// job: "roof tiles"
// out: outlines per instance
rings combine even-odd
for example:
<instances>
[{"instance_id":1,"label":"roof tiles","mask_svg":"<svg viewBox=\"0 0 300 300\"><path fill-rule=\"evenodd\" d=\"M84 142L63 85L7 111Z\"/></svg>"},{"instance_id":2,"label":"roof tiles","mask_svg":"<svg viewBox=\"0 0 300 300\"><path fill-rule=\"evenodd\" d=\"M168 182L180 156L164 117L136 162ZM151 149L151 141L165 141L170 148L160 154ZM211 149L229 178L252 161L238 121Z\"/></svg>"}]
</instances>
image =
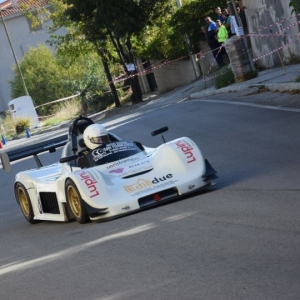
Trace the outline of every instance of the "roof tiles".
<instances>
[{"instance_id":1,"label":"roof tiles","mask_svg":"<svg viewBox=\"0 0 300 300\"><path fill-rule=\"evenodd\" d=\"M0 4L0 6L1 12L3 16L9 16L20 13L25 10L22 8L22 5L27 5L31 7L32 8L36 7L41 6L47 5L47 0L33 0L35 1L29 0L18 0L16 1L18 5L19 6L14 7L11 0L8 0Z\"/></svg>"}]
</instances>

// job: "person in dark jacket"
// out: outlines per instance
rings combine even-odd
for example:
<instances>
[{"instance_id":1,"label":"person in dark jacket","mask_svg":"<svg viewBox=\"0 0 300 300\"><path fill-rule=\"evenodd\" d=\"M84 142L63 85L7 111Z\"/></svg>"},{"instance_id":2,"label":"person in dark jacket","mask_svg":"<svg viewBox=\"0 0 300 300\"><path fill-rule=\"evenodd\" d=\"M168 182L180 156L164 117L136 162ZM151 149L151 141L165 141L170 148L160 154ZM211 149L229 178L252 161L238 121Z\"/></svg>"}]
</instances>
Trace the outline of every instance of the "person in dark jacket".
<instances>
[{"instance_id":1,"label":"person in dark jacket","mask_svg":"<svg viewBox=\"0 0 300 300\"><path fill-rule=\"evenodd\" d=\"M222 44L218 42L217 37L217 31L218 29L216 23L212 21L210 17L206 16L205 20L207 24L207 34L206 32L207 40L208 44L210 47L214 57L219 67L223 65L223 61L222 56L219 52L219 50L221 45Z\"/></svg>"}]
</instances>

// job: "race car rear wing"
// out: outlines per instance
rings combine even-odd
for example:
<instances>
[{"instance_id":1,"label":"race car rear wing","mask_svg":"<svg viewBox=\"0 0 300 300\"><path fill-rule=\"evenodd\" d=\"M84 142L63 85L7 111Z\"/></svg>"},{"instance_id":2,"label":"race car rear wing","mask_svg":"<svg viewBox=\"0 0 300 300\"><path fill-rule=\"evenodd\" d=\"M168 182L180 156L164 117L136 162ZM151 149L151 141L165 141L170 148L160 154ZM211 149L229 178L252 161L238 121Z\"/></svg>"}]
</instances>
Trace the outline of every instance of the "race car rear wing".
<instances>
[{"instance_id":1,"label":"race car rear wing","mask_svg":"<svg viewBox=\"0 0 300 300\"><path fill-rule=\"evenodd\" d=\"M10 162L12 162L26 157L33 156L36 162L38 167L42 167L42 164L37 154L48 151L51 153L56 151L56 149L61 147L65 145L68 141L68 133L42 142L27 146L23 147L19 147L5 152L0 153L0 156L2 167L6 172L11 172L11 166Z\"/></svg>"}]
</instances>

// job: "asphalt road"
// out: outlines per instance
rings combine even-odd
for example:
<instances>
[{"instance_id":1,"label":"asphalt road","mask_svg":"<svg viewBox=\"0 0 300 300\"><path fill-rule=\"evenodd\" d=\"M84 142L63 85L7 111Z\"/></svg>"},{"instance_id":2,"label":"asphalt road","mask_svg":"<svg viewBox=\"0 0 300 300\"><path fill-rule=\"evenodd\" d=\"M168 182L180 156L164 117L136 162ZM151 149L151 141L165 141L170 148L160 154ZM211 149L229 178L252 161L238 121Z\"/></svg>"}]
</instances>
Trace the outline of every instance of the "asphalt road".
<instances>
[{"instance_id":1,"label":"asphalt road","mask_svg":"<svg viewBox=\"0 0 300 300\"><path fill-rule=\"evenodd\" d=\"M104 124L116 134L124 138L137 140L148 146L158 146L161 142L161 137L151 137L150 132L159 127L168 125L170 129L164 136L168 140L182 136L187 136L195 140L206 157L219 174L218 184L208 191L159 207L104 223L94 222L84 225L73 222L64 223L42 222L32 226L25 221L13 196L13 178L15 173L34 166L34 159L27 159L14 164L12 173L7 174L0 170L0 299L53 299L92 300L215 299L292 300L300 298L300 218L299 175L300 171L299 150L300 112L268 108L268 106L248 106L236 104L233 96L230 102L195 100L142 111L134 111L104 120ZM56 154L45 154L41 156L42 163L48 164L57 161L60 154L59 150Z\"/></svg>"}]
</instances>

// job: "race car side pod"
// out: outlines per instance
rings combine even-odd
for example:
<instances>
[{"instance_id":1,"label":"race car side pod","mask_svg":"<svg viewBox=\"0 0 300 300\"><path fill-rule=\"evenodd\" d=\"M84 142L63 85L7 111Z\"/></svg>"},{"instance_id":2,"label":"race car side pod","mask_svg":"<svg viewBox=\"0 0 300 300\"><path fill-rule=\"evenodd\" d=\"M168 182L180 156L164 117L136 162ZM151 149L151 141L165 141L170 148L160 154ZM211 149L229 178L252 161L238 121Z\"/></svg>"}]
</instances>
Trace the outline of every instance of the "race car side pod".
<instances>
[{"instance_id":1,"label":"race car side pod","mask_svg":"<svg viewBox=\"0 0 300 300\"><path fill-rule=\"evenodd\" d=\"M152 132L151 133L152 136L155 136L164 132L168 131L168 127L166 126L164 127L162 127ZM166 143L166 142L163 135L162 136L163 142Z\"/></svg>"}]
</instances>

